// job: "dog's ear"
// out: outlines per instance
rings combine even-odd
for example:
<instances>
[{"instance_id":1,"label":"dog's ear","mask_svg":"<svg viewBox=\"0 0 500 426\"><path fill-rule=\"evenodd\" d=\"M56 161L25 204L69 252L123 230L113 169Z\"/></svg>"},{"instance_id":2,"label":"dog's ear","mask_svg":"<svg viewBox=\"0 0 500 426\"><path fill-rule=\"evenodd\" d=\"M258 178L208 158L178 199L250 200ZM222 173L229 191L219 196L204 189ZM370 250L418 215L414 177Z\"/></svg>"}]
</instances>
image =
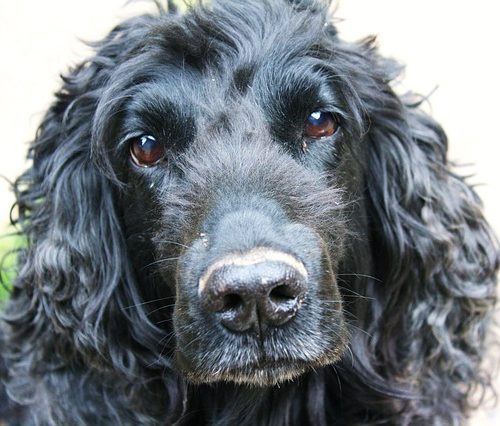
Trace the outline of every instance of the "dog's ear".
<instances>
[{"instance_id":1,"label":"dog's ear","mask_svg":"<svg viewBox=\"0 0 500 426\"><path fill-rule=\"evenodd\" d=\"M31 166L15 183L21 233L27 237L27 248L20 253L18 274L5 316L12 326L11 350L14 358L36 346L38 354L30 358L36 363L44 356L48 360L40 365L53 365L49 359L72 357L67 351L81 351L101 362L115 362L115 368L128 369L122 356L128 344L113 342L126 331L115 325L122 315L133 315L134 310L123 310L121 304L133 304L137 297L134 293L134 277L130 267L119 216L115 208L116 185L104 176L91 157L91 131L97 106L116 67L139 49L149 28L149 18L145 16L128 20L116 28L96 47L97 53L88 61L78 66L66 77L55 101L45 116L30 150ZM26 368L36 370L38 366L32 365ZM47 344L43 353L43 341ZM143 323L143 318L134 322ZM19 357L26 362L26 356Z\"/></svg>"},{"instance_id":2,"label":"dog's ear","mask_svg":"<svg viewBox=\"0 0 500 426\"><path fill-rule=\"evenodd\" d=\"M450 417L468 409L472 390L489 383L479 364L485 350L484 339L495 298L495 276L499 263L498 248L492 233L483 216L479 199L465 179L454 172L447 160L447 138L439 124L420 110L419 102L414 102L408 97L398 97L388 84L398 70L393 62L383 60L369 44L344 54L352 55L355 66L352 83L353 96L360 105L367 124L363 143L366 148L366 193L376 276L380 279L380 283L372 282L368 288L369 296L373 297L372 314L366 323L365 352L376 354L373 362L384 367L387 380L419 393L420 402L414 405L413 422L425 417L424 411L440 414L446 424L457 422ZM439 401L431 396L443 394Z\"/></svg>"}]
</instances>

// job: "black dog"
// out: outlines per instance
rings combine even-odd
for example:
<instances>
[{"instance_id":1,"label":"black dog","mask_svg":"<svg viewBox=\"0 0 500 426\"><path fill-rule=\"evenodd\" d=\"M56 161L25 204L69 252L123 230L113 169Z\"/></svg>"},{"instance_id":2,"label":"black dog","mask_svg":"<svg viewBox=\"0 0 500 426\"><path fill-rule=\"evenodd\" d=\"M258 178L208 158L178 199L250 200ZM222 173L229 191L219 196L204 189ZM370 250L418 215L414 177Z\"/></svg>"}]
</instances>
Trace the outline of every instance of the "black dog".
<instances>
[{"instance_id":1,"label":"black dog","mask_svg":"<svg viewBox=\"0 0 500 426\"><path fill-rule=\"evenodd\" d=\"M446 163L446 137L438 124L418 110L418 99L396 97L389 84L400 68L377 54L372 38L356 44L343 42L329 20L326 3L309 0L227 0L194 7L183 16L172 10L123 22L97 47L95 55L70 73L44 120L30 151L33 165L15 184L20 225L29 245L20 254L18 275L4 317L4 358L8 368L7 391L13 401L29 408L25 423L64 425L124 424L129 425L459 425L472 408L472 397L489 387L489 375L481 369L485 336L494 303L498 250L474 192Z\"/></svg>"}]
</instances>

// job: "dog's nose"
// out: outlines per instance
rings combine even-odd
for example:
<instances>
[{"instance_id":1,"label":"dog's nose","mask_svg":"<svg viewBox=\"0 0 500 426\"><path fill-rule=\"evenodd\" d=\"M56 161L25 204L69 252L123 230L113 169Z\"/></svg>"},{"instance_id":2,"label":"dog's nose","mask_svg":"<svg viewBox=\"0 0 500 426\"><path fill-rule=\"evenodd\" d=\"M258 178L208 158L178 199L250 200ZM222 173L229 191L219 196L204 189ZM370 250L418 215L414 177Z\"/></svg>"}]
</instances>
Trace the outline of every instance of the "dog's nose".
<instances>
[{"instance_id":1,"label":"dog's nose","mask_svg":"<svg viewBox=\"0 0 500 426\"><path fill-rule=\"evenodd\" d=\"M268 249L255 249L242 255L230 255L216 262L206 269L199 282L199 293L203 307L208 311L217 315L224 326L230 330L243 332L252 329L263 330L270 326L278 326L284 324L294 317L303 302L307 289L307 272L303 264L293 256L285 253Z\"/></svg>"}]
</instances>

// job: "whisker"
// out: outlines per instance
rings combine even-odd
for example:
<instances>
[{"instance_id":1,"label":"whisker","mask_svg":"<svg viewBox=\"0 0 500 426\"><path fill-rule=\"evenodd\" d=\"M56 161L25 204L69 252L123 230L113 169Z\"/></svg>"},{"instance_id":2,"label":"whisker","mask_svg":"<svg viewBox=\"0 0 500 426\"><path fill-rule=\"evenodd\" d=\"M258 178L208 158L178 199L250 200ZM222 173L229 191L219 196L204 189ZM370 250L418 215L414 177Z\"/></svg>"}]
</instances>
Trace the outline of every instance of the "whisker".
<instances>
[{"instance_id":1,"label":"whisker","mask_svg":"<svg viewBox=\"0 0 500 426\"><path fill-rule=\"evenodd\" d=\"M364 329L352 323L353 320L357 321L358 319L354 314L350 312L343 309L342 308L342 313L346 318L346 322L348 327L359 331L367 335L368 337L373 338L373 337L374 336ZM324 306L325 311L337 313L339 311L334 309L329 306Z\"/></svg>"},{"instance_id":2,"label":"whisker","mask_svg":"<svg viewBox=\"0 0 500 426\"><path fill-rule=\"evenodd\" d=\"M333 370L337 379L337 381L339 388L339 392L341 396L342 394L342 387L340 379L339 374L335 365L332 365Z\"/></svg>"},{"instance_id":3,"label":"whisker","mask_svg":"<svg viewBox=\"0 0 500 426\"><path fill-rule=\"evenodd\" d=\"M173 320L173 318L168 318L154 323L155 325L159 325L167 322L172 322Z\"/></svg>"},{"instance_id":4,"label":"whisker","mask_svg":"<svg viewBox=\"0 0 500 426\"><path fill-rule=\"evenodd\" d=\"M355 362L355 358L351 348L349 344L347 347L347 349L351 357L351 366L353 367Z\"/></svg>"},{"instance_id":5,"label":"whisker","mask_svg":"<svg viewBox=\"0 0 500 426\"><path fill-rule=\"evenodd\" d=\"M173 257L169 258L163 258L152 262L148 264L141 268L141 270L144 270L152 266L165 262L170 261L177 260L181 257Z\"/></svg>"},{"instance_id":6,"label":"whisker","mask_svg":"<svg viewBox=\"0 0 500 426\"><path fill-rule=\"evenodd\" d=\"M367 331L360 327L353 324L349 322L347 322L349 328L351 328L351 327L366 335L371 338L374 336Z\"/></svg>"},{"instance_id":7,"label":"whisker","mask_svg":"<svg viewBox=\"0 0 500 426\"><path fill-rule=\"evenodd\" d=\"M166 296L168 297L164 297L148 301L147 301L132 305L122 308L122 310L130 309L133 308L157 302L164 300L172 299L176 297L174 296Z\"/></svg>"},{"instance_id":8,"label":"whisker","mask_svg":"<svg viewBox=\"0 0 500 426\"><path fill-rule=\"evenodd\" d=\"M344 291L350 292L357 297L363 299L371 300L375 300L375 298L368 296L363 295L349 288L342 286L338 285L339 289L346 290Z\"/></svg>"},{"instance_id":9,"label":"whisker","mask_svg":"<svg viewBox=\"0 0 500 426\"><path fill-rule=\"evenodd\" d=\"M188 248L190 247L186 245L181 243L169 240L157 240L155 241L159 243L170 244L180 246L184 248Z\"/></svg>"},{"instance_id":10,"label":"whisker","mask_svg":"<svg viewBox=\"0 0 500 426\"><path fill-rule=\"evenodd\" d=\"M174 304L164 305L151 311L152 312L148 312L147 316L149 316L154 313L159 311L165 309L175 306L175 302Z\"/></svg>"},{"instance_id":11,"label":"whisker","mask_svg":"<svg viewBox=\"0 0 500 426\"><path fill-rule=\"evenodd\" d=\"M380 283L384 283L383 282L382 280L378 278L367 274L353 273L344 273L342 274L337 274L338 277L345 276L352 276L365 278L369 278L374 280Z\"/></svg>"},{"instance_id":12,"label":"whisker","mask_svg":"<svg viewBox=\"0 0 500 426\"><path fill-rule=\"evenodd\" d=\"M148 367L149 368L153 366L159 362L163 356L165 350L168 346L171 340L175 335L175 332L172 332L167 334L158 342L159 346L162 342L166 341L165 342L162 346L162 348L156 359L149 364Z\"/></svg>"}]
</instances>

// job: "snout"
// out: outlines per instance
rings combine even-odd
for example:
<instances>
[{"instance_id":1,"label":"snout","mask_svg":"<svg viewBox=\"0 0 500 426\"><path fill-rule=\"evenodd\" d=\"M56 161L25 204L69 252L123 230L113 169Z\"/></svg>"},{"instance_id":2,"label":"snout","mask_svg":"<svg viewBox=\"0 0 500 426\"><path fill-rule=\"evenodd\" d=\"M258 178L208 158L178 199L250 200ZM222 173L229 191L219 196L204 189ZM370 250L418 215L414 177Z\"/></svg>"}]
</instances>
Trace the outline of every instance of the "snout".
<instances>
[{"instance_id":1,"label":"snout","mask_svg":"<svg viewBox=\"0 0 500 426\"><path fill-rule=\"evenodd\" d=\"M188 234L186 249L179 258L176 273L176 300L173 319L176 342L175 362L178 369L193 383L205 383L223 381L260 385L273 385L296 377L309 369L336 362L345 349L347 334L343 319L341 300L332 263L323 236L317 229L282 207L276 200L255 194L246 196L243 192L226 188L220 196L211 200L210 208L203 212L203 219Z\"/></svg>"},{"instance_id":2,"label":"snout","mask_svg":"<svg viewBox=\"0 0 500 426\"><path fill-rule=\"evenodd\" d=\"M198 292L203 309L216 317L219 322L229 330L236 332L246 332L253 331L260 334L268 328L282 326L293 318L302 305L307 292L307 285L308 273L302 262L292 255L276 250L260 247L247 252L228 255L209 266L202 275L199 281Z\"/></svg>"}]
</instances>

